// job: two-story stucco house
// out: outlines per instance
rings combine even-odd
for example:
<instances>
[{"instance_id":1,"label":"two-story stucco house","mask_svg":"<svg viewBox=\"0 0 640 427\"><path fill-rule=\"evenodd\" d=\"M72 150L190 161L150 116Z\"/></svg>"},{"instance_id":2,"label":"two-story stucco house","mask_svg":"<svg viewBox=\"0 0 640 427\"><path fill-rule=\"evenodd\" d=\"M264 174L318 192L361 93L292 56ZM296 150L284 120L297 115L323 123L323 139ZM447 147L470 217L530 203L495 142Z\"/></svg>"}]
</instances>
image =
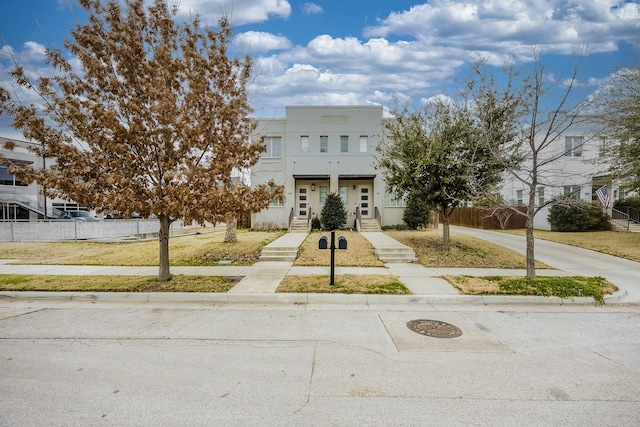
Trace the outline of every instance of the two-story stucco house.
<instances>
[{"instance_id":1,"label":"two-story stucco house","mask_svg":"<svg viewBox=\"0 0 640 427\"><path fill-rule=\"evenodd\" d=\"M551 159L555 159L539 167L539 183L535 195L536 203L541 206L558 196L571 196L578 200L600 203L596 191L604 188L610 201L606 209L611 215L613 203L632 194L624 194L624 189L608 172L609 166L608 159L603 156L603 151L609 142L593 118L586 116L579 116L573 124L554 136L553 140L545 149L540 152L538 161L542 164ZM529 196L527 187L520 181L510 176L503 183L501 193L506 200L526 205ZM547 221L548 208L544 208L535 216L534 227L541 229L550 229Z\"/></svg>"},{"instance_id":2,"label":"two-story stucco house","mask_svg":"<svg viewBox=\"0 0 640 427\"><path fill-rule=\"evenodd\" d=\"M276 184L285 186L285 203L273 202L268 208L252 216L252 227L288 228L293 220L307 220L319 216L328 193L339 193L348 212L347 228L360 228L362 223L377 221L377 226L402 223L403 204L386 192L384 179L374 166L374 154L382 132L383 110L382 106L287 106L285 118L259 119L254 138L264 137L266 151L252 170L252 184L262 184L273 178ZM356 225L357 216L362 220Z\"/></svg>"}]
</instances>

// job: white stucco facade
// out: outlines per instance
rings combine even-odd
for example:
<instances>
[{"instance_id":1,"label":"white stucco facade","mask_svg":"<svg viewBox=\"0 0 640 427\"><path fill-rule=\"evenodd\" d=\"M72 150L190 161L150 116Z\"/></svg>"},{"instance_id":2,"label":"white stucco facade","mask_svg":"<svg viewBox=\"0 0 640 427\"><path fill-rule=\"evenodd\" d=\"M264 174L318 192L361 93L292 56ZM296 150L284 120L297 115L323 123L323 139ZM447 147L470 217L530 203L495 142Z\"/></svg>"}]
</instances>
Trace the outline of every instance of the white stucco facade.
<instances>
[{"instance_id":1,"label":"white stucco facade","mask_svg":"<svg viewBox=\"0 0 640 427\"><path fill-rule=\"evenodd\" d=\"M382 225L402 223L403 207L385 197L385 181L374 165L374 156L382 131L382 116L383 110L381 106L287 106L285 118L259 119L254 138L263 137L268 150L253 168L251 181L255 186L273 179L277 185L284 185L286 201L281 204L275 204L252 216L252 226L287 228L291 212L295 218L301 219L319 216L327 193L339 193L348 212L347 228L354 228L357 208L359 208L363 219L374 219L377 211Z\"/></svg>"},{"instance_id":2,"label":"white stucco facade","mask_svg":"<svg viewBox=\"0 0 640 427\"><path fill-rule=\"evenodd\" d=\"M539 154L539 163L554 158L556 159L539 168L539 184L536 190L535 198L538 206L543 205L555 197L569 194L579 200L598 203L596 191L604 186L610 198L609 214L614 202L625 197L623 191L618 182L608 174L608 163L602 155L602 150L607 146L608 141L594 120L587 117L579 117L576 122L559 133L551 143ZM528 186L511 176L507 176L502 187L501 193L505 200L525 205L528 203L529 191ZM547 219L548 208L544 208L535 216L534 227L540 229L550 229Z\"/></svg>"}]
</instances>

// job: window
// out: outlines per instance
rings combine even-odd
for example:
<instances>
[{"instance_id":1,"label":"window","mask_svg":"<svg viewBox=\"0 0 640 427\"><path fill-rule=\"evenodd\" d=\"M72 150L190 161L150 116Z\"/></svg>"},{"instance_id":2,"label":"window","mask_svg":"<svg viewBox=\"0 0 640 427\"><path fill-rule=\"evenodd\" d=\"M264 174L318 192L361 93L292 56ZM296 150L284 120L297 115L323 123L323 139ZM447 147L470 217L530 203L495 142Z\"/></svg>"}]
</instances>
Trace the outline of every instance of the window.
<instances>
[{"instance_id":1,"label":"window","mask_svg":"<svg viewBox=\"0 0 640 427\"><path fill-rule=\"evenodd\" d=\"M284 207L284 201L281 201L274 197L270 203L269 206L272 207ZM276 190L276 188L272 186L270 190L272 194L274 194Z\"/></svg>"},{"instance_id":2,"label":"window","mask_svg":"<svg viewBox=\"0 0 640 427\"><path fill-rule=\"evenodd\" d=\"M564 186L563 193L565 196L569 196L577 200L580 200L580 190L581 190L580 186Z\"/></svg>"},{"instance_id":3,"label":"window","mask_svg":"<svg viewBox=\"0 0 640 427\"><path fill-rule=\"evenodd\" d=\"M565 139L565 151L564 155L567 157L581 157L582 153L583 137L567 136Z\"/></svg>"},{"instance_id":4,"label":"window","mask_svg":"<svg viewBox=\"0 0 640 427\"><path fill-rule=\"evenodd\" d=\"M306 153L308 152L309 148L309 137L307 136L301 136L300 139L300 146L301 152Z\"/></svg>"},{"instance_id":5,"label":"window","mask_svg":"<svg viewBox=\"0 0 640 427\"><path fill-rule=\"evenodd\" d=\"M544 187L539 187L538 190L538 205L540 206L544 205L545 201L544 194Z\"/></svg>"},{"instance_id":6,"label":"window","mask_svg":"<svg viewBox=\"0 0 640 427\"><path fill-rule=\"evenodd\" d=\"M361 153L366 153L368 150L368 136L364 135L365 136L360 136L359 147L360 154Z\"/></svg>"},{"instance_id":7,"label":"window","mask_svg":"<svg viewBox=\"0 0 640 427\"><path fill-rule=\"evenodd\" d=\"M397 194L388 190L385 193L385 202L384 206L387 207L405 207L406 205L405 200L397 195Z\"/></svg>"},{"instance_id":8,"label":"window","mask_svg":"<svg viewBox=\"0 0 640 427\"><path fill-rule=\"evenodd\" d=\"M348 136L344 136L344 135L340 137L341 143L341 152L343 153L347 153L348 151L348 144L349 146Z\"/></svg>"},{"instance_id":9,"label":"window","mask_svg":"<svg viewBox=\"0 0 640 427\"><path fill-rule=\"evenodd\" d=\"M340 197L344 205L346 205L348 200L348 187L346 186L341 186L339 189Z\"/></svg>"},{"instance_id":10,"label":"window","mask_svg":"<svg viewBox=\"0 0 640 427\"><path fill-rule=\"evenodd\" d=\"M523 190L517 190L517 194L516 199L517 199L517 203L519 206L523 205Z\"/></svg>"},{"instance_id":11,"label":"window","mask_svg":"<svg viewBox=\"0 0 640 427\"><path fill-rule=\"evenodd\" d=\"M321 153L325 153L328 152L328 136L320 136L320 151Z\"/></svg>"},{"instance_id":12,"label":"window","mask_svg":"<svg viewBox=\"0 0 640 427\"><path fill-rule=\"evenodd\" d=\"M600 156L604 156L606 153L607 145L607 141L605 137L601 137L599 141L599 154Z\"/></svg>"},{"instance_id":13,"label":"window","mask_svg":"<svg viewBox=\"0 0 640 427\"><path fill-rule=\"evenodd\" d=\"M321 204L325 203L327 196L328 187L326 186L320 186L319 189L319 199Z\"/></svg>"},{"instance_id":14,"label":"window","mask_svg":"<svg viewBox=\"0 0 640 427\"><path fill-rule=\"evenodd\" d=\"M19 186L26 186L28 185L22 182L17 178L10 174L6 166L0 166L0 185Z\"/></svg>"},{"instance_id":15,"label":"window","mask_svg":"<svg viewBox=\"0 0 640 427\"><path fill-rule=\"evenodd\" d=\"M263 156L268 158L281 157L281 137L266 137L264 141L266 146L266 150Z\"/></svg>"}]
</instances>

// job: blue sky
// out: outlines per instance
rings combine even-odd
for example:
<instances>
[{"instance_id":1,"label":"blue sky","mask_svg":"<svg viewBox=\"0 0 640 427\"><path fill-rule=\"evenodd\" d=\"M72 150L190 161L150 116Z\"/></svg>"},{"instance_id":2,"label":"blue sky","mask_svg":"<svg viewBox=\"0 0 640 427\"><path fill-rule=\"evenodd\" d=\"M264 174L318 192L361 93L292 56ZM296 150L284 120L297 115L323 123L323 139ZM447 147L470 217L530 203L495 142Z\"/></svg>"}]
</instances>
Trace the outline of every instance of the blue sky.
<instances>
[{"instance_id":1,"label":"blue sky","mask_svg":"<svg viewBox=\"0 0 640 427\"><path fill-rule=\"evenodd\" d=\"M330 0L324 1L259 0L178 0L185 14L200 13L204 25L214 25L222 12L230 13L235 29L234 52L253 54L256 61L256 77L251 87L251 101L257 117L281 117L285 105L378 104L391 106L395 98L417 105L432 96L455 95L457 86L475 59L485 57L496 67L510 60L519 67L531 66L533 47L540 51L547 70L555 77L567 77L571 71L572 52L586 44L591 52L581 77L584 81L581 94L585 96L597 90L598 86L617 67L638 63L634 44L640 41L640 1L594 0L412 0ZM86 15L75 0L0 0L0 35L3 48L0 52L0 86L11 88L7 72L12 67L8 51L34 76L47 71L42 62L44 46L62 48L76 22L85 23ZM19 138L15 131L7 126L7 117L0 119L0 136ZM20 97L26 102L38 102L24 93Z\"/></svg>"}]
</instances>

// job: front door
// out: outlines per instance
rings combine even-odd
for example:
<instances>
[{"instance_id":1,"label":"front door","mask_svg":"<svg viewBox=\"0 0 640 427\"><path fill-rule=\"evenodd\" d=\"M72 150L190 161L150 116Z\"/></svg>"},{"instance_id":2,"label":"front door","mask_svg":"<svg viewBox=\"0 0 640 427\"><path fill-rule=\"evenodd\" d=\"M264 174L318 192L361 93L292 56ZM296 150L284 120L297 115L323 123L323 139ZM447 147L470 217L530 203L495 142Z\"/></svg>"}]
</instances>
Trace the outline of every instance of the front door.
<instances>
[{"instance_id":1,"label":"front door","mask_svg":"<svg viewBox=\"0 0 640 427\"><path fill-rule=\"evenodd\" d=\"M368 219L372 218L372 212L373 208L372 199L372 192L370 186L359 186L358 194L359 200L360 212L362 219Z\"/></svg>"},{"instance_id":2,"label":"front door","mask_svg":"<svg viewBox=\"0 0 640 427\"><path fill-rule=\"evenodd\" d=\"M295 216L298 218L307 218L309 205L309 186L298 186L297 189L296 201L297 207Z\"/></svg>"}]
</instances>

